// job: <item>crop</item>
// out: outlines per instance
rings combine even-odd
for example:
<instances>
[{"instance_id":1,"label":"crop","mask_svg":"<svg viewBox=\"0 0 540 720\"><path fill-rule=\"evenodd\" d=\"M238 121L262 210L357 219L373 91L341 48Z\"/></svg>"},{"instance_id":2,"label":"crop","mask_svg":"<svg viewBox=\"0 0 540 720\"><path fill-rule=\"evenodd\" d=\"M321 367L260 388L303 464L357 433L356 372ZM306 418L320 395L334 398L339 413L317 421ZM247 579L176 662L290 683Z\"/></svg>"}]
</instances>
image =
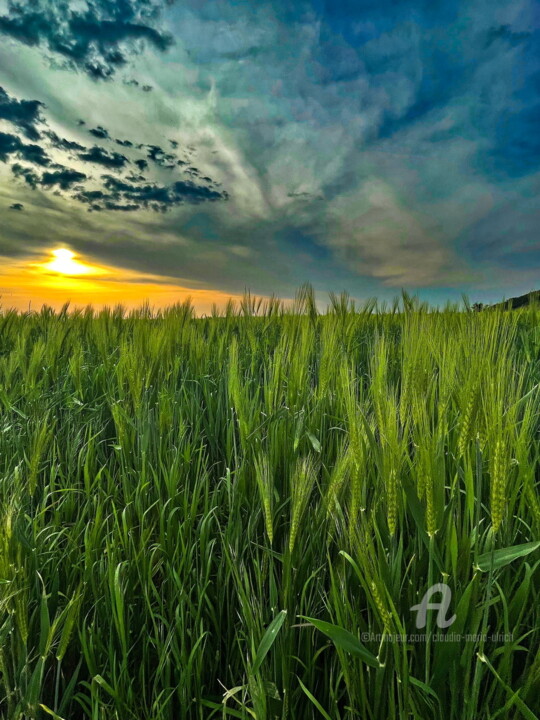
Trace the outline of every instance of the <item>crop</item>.
<instances>
[{"instance_id":1,"label":"crop","mask_svg":"<svg viewBox=\"0 0 540 720\"><path fill-rule=\"evenodd\" d=\"M121 309L0 313L0 716L9 720L36 718L107 720L170 720L222 718L367 720L535 718L540 711L540 501L538 485L540 385L540 310L533 306L513 311L498 308L476 312L456 305L434 310L405 294L391 306L356 305L345 295L332 297L327 313L319 314L310 287L303 287L292 305L246 297L238 307L198 319L188 303L153 313L148 307L128 313ZM430 610L426 629L417 629L412 609L437 582L450 587L452 626L440 631Z\"/></svg>"}]
</instances>

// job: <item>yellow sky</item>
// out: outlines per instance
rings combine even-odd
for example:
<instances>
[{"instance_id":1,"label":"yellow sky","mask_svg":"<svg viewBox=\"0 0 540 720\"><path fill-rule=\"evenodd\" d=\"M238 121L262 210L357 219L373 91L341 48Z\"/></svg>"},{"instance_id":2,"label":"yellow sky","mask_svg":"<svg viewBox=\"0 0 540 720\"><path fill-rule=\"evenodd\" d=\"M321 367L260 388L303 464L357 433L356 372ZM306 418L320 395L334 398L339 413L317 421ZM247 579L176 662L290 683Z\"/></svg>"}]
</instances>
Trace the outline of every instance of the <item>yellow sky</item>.
<instances>
[{"instance_id":1,"label":"yellow sky","mask_svg":"<svg viewBox=\"0 0 540 720\"><path fill-rule=\"evenodd\" d=\"M68 300L73 307L92 305L97 308L120 304L128 308L140 307L146 300L155 308L165 307L185 300L190 296L198 314L210 313L213 303L222 308L229 299L240 300L239 296L234 296L214 290L184 287L157 276L133 272L124 269L94 264L88 259L76 254L66 247L52 248L48 254L39 259L33 258L17 262L5 261L0 268L0 307L5 308L15 308L19 310L38 310L45 304L60 309Z\"/></svg>"}]
</instances>

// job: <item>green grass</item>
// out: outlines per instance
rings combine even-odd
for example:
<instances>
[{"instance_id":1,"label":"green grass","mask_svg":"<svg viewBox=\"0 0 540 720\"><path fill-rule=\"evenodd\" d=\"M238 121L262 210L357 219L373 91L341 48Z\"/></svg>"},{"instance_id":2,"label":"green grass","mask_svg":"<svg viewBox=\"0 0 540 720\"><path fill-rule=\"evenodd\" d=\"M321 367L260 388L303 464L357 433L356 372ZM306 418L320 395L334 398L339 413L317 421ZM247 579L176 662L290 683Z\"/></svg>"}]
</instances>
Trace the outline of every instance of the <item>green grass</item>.
<instances>
[{"instance_id":1,"label":"green grass","mask_svg":"<svg viewBox=\"0 0 540 720\"><path fill-rule=\"evenodd\" d=\"M197 319L188 304L153 314L146 308L128 315L121 310L0 314L0 717L10 720L33 718L161 720L224 718L366 720L535 718L540 711L540 501L538 485L540 384L540 309L472 311L452 306L433 312L407 295L390 307L354 306L346 296L332 297L329 312L318 315L310 288L302 288L292 309L246 297L238 311L231 305L223 316ZM417 630L412 609L435 582L449 584L455 624L440 632L430 611L425 630ZM428 632L426 641L390 642L391 635ZM431 632L486 636L442 642Z\"/></svg>"}]
</instances>

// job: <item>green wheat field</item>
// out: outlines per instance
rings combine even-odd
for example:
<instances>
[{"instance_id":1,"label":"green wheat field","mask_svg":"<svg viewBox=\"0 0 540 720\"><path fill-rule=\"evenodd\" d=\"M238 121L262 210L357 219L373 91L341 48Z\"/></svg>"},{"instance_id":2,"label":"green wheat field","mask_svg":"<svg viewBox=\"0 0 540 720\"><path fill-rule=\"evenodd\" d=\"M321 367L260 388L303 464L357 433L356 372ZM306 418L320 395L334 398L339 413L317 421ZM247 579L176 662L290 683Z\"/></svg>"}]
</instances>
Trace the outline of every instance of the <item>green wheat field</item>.
<instances>
[{"instance_id":1,"label":"green wheat field","mask_svg":"<svg viewBox=\"0 0 540 720\"><path fill-rule=\"evenodd\" d=\"M346 295L332 296L327 312L318 313L311 288L303 287L292 306L250 298L211 317L197 318L188 303L160 311L118 309L0 314L0 716L5 719L170 720L224 718L353 720L537 718L540 711L540 533L539 458L540 308L471 310L466 304L433 310L405 294L393 304L355 306ZM427 610L426 628L417 629L415 610L430 587L440 582L450 587L452 625L439 630L436 610Z\"/></svg>"}]
</instances>

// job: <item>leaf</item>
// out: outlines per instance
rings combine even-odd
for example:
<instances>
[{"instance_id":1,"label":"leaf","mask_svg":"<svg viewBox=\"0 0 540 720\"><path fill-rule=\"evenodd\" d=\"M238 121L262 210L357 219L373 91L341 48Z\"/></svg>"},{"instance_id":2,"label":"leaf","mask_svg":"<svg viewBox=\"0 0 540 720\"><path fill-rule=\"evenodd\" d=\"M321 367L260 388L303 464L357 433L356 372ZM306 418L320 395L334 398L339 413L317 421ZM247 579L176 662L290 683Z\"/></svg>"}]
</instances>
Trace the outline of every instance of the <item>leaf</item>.
<instances>
[{"instance_id":1,"label":"leaf","mask_svg":"<svg viewBox=\"0 0 540 720\"><path fill-rule=\"evenodd\" d=\"M332 720L329 714L325 711L321 705L312 694L305 686L299 678L298 679L299 683L303 691L325 719L326 720Z\"/></svg>"},{"instance_id":2,"label":"leaf","mask_svg":"<svg viewBox=\"0 0 540 720\"><path fill-rule=\"evenodd\" d=\"M245 718L245 715L238 711L225 706L221 703L217 703L206 699L201 699L200 702L201 705L219 711L220 714L225 713L233 717L239 718L241 719Z\"/></svg>"},{"instance_id":3,"label":"leaf","mask_svg":"<svg viewBox=\"0 0 540 720\"><path fill-rule=\"evenodd\" d=\"M302 412L298 418L295 428L295 434L294 438L293 447L295 453L299 445L302 432L304 425L304 417Z\"/></svg>"},{"instance_id":4,"label":"leaf","mask_svg":"<svg viewBox=\"0 0 540 720\"><path fill-rule=\"evenodd\" d=\"M50 626L50 618L48 609L47 598L44 589L41 594L40 611L40 632L39 651L41 655L46 655L49 640Z\"/></svg>"},{"instance_id":5,"label":"leaf","mask_svg":"<svg viewBox=\"0 0 540 720\"><path fill-rule=\"evenodd\" d=\"M44 664L45 660L44 657L40 657L37 662L27 687L27 699L29 704L33 705L37 704L40 695L42 691L43 678L44 672Z\"/></svg>"},{"instance_id":6,"label":"leaf","mask_svg":"<svg viewBox=\"0 0 540 720\"><path fill-rule=\"evenodd\" d=\"M318 453L321 453L321 446L320 442L315 435L308 431L307 435L310 441L314 451Z\"/></svg>"},{"instance_id":7,"label":"leaf","mask_svg":"<svg viewBox=\"0 0 540 720\"><path fill-rule=\"evenodd\" d=\"M93 677L93 682L103 688L111 697L117 701L119 700L118 695L114 689L102 676L98 674Z\"/></svg>"},{"instance_id":8,"label":"leaf","mask_svg":"<svg viewBox=\"0 0 540 720\"><path fill-rule=\"evenodd\" d=\"M378 660L353 634L341 627L336 625L312 618L304 616L299 616L311 624L317 629L331 639L336 646L362 659L367 664L378 669L381 666Z\"/></svg>"},{"instance_id":9,"label":"leaf","mask_svg":"<svg viewBox=\"0 0 540 720\"><path fill-rule=\"evenodd\" d=\"M433 697L440 705L440 700L438 696L433 689L423 682L409 675L409 680L411 684L419 688L429 695Z\"/></svg>"},{"instance_id":10,"label":"leaf","mask_svg":"<svg viewBox=\"0 0 540 720\"><path fill-rule=\"evenodd\" d=\"M287 612L286 610L281 610L268 627L263 637L256 653L252 668L252 673L254 674L258 672L264 659L269 651L275 640L279 631L281 628L285 619Z\"/></svg>"},{"instance_id":11,"label":"leaf","mask_svg":"<svg viewBox=\"0 0 540 720\"><path fill-rule=\"evenodd\" d=\"M529 720L538 720L538 718L530 709L518 695L519 690L514 692L512 688L506 683L503 680L485 655L479 655L478 656L481 662L485 663L490 670L502 686L510 696L510 704L515 704L518 708L523 716Z\"/></svg>"},{"instance_id":12,"label":"leaf","mask_svg":"<svg viewBox=\"0 0 540 720\"><path fill-rule=\"evenodd\" d=\"M525 556L540 548L540 541L536 541L519 545L511 546L483 554L477 558L477 566L480 571L486 572L492 569L497 569L505 566L517 558Z\"/></svg>"},{"instance_id":13,"label":"leaf","mask_svg":"<svg viewBox=\"0 0 540 720\"><path fill-rule=\"evenodd\" d=\"M55 713L55 712L45 705L40 703L39 707L49 715L55 720L65 720L61 716Z\"/></svg>"}]
</instances>

